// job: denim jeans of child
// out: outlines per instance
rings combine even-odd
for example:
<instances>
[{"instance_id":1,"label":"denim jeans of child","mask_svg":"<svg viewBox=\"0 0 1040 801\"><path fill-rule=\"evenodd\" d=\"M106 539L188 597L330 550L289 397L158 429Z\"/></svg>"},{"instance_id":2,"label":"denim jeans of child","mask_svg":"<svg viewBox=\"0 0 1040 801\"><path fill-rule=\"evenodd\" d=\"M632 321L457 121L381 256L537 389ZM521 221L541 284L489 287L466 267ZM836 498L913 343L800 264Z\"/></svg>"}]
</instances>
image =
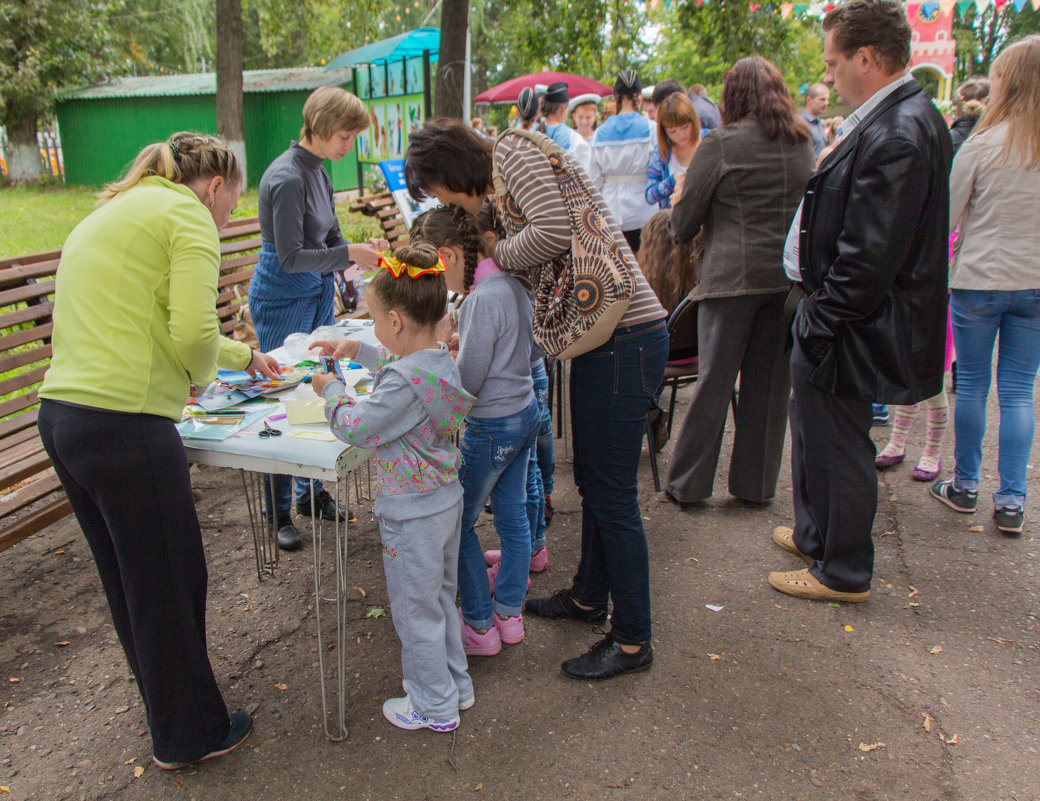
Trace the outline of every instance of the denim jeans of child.
<instances>
[{"instance_id":1,"label":"denim jeans of child","mask_svg":"<svg viewBox=\"0 0 1040 801\"><path fill-rule=\"evenodd\" d=\"M1000 484L992 498L996 507L1022 507L1026 497L1026 470L1035 428L1033 389L1040 362L1040 289L1008 291L989 291L953 289L950 304L957 363L957 392L954 421L955 434L956 484L963 489L976 490L979 483L983 438L986 426L986 405L991 381L994 344L999 337L997 352L997 387L1000 411L998 457Z\"/></svg>"},{"instance_id":2,"label":"denim jeans of child","mask_svg":"<svg viewBox=\"0 0 1040 801\"><path fill-rule=\"evenodd\" d=\"M527 488L527 514L532 536L532 554L546 546L545 498L552 493L555 467L552 436L552 422L548 405L548 379L543 358L532 366L532 377L539 415L538 431L536 445L532 450L528 465Z\"/></svg>"},{"instance_id":3,"label":"denim jeans of child","mask_svg":"<svg viewBox=\"0 0 1040 801\"><path fill-rule=\"evenodd\" d=\"M602 605L612 598L611 633L617 641L627 644L649 643L651 632L648 549L638 499L638 474L648 411L663 377L668 348L668 335L664 319L617 330L606 344L571 361L570 389L575 481L582 499L581 557L571 592L584 605Z\"/></svg>"},{"instance_id":4,"label":"denim jeans of child","mask_svg":"<svg viewBox=\"0 0 1040 801\"><path fill-rule=\"evenodd\" d=\"M531 552L531 537L526 508L527 494L526 487L528 462L536 441L539 420L537 403L534 399L523 411L500 418L468 418L461 445L462 461L459 476L465 494L459 560L459 589L464 622L478 629L487 629L494 625L492 611L505 617L520 615L526 590ZM496 582L495 598L491 598L483 552L474 527L489 496L494 510L494 523L499 536L502 558Z\"/></svg>"}]
</instances>

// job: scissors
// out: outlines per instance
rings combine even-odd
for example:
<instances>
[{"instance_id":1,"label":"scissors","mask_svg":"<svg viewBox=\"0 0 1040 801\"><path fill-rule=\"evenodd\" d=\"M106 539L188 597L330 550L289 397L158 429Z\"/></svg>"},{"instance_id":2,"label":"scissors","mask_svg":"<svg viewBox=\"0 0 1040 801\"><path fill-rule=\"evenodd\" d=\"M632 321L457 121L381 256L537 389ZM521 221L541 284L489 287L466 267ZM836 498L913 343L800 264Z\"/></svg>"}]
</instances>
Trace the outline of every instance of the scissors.
<instances>
[{"instance_id":1,"label":"scissors","mask_svg":"<svg viewBox=\"0 0 1040 801\"><path fill-rule=\"evenodd\" d=\"M266 419L263 421L264 425L263 430L259 431L258 434L260 438L276 437L281 436L283 432L280 430L270 426Z\"/></svg>"}]
</instances>

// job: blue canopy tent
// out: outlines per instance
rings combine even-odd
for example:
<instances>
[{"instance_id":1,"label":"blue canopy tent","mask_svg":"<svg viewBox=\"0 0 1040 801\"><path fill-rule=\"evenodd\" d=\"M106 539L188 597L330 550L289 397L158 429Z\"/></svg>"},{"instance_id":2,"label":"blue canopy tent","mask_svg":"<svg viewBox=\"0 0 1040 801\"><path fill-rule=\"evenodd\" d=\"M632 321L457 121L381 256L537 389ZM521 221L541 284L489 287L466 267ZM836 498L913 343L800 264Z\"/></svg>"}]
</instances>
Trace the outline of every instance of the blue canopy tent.
<instances>
[{"instance_id":1,"label":"blue canopy tent","mask_svg":"<svg viewBox=\"0 0 1040 801\"><path fill-rule=\"evenodd\" d=\"M424 27L359 47L343 53L331 60L324 70L328 71L346 67L353 67L370 64L376 65L421 56L427 51L431 62L436 62L439 53L440 29L435 27Z\"/></svg>"}]
</instances>

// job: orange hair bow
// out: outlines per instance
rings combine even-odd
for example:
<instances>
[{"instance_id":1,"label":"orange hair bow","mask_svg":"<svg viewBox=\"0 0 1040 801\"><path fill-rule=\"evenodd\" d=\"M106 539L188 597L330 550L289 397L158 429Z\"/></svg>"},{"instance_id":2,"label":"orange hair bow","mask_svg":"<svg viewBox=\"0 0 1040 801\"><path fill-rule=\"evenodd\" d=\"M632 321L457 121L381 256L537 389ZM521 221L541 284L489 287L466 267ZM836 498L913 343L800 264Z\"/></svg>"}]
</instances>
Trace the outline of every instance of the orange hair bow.
<instances>
[{"instance_id":1,"label":"orange hair bow","mask_svg":"<svg viewBox=\"0 0 1040 801\"><path fill-rule=\"evenodd\" d=\"M380 255L378 262L379 266L386 269L396 278L400 278L402 274L406 274L411 278L417 278L424 275L440 273L446 271L446 265L438 251L438 262L434 266L427 268L423 268L404 263L391 255Z\"/></svg>"}]
</instances>

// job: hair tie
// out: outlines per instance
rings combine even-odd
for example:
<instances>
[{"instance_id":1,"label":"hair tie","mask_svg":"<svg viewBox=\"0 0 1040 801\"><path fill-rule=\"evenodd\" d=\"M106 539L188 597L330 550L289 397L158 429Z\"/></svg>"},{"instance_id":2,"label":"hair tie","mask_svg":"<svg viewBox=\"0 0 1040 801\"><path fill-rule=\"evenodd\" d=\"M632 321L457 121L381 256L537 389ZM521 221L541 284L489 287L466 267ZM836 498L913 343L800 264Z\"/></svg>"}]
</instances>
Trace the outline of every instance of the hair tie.
<instances>
[{"instance_id":1,"label":"hair tie","mask_svg":"<svg viewBox=\"0 0 1040 801\"><path fill-rule=\"evenodd\" d=\"M390 255L380 255L378 262L379 266L388 270L396 280L405 274L411 278L418 278L425 275L439 274L446 270L446 265L438 250L438 259L436 264L428 268L424 268L408 264Z\"/></svg>"},{"instance_id":2,"label":"hair tie","mask_svg":"<svg viewBox=\"0 0 1040 801\"><path fill-rule=\"evenodd\" d=\"M176 142L171 139L167 141L168 146L170 147L172 154L175 159L179 156L179 146Z\"/></svg>"}]
</instances>

